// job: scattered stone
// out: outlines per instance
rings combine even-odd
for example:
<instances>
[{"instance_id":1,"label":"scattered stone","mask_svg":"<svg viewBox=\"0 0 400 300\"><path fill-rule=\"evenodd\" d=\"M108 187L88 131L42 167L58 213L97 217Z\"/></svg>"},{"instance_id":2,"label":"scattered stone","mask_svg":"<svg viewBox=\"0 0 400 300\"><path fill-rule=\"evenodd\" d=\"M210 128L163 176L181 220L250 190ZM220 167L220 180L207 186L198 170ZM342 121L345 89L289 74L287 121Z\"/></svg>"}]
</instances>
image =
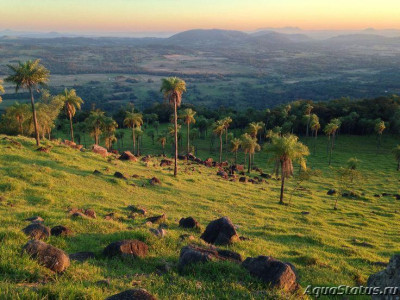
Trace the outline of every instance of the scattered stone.
<instances>
[{"instance_id":1,"label":"scattered stone","mask_svg":"<svg viewBox=\"0 0 400 300\"><path fill-rule=\"evenodd\" d=\"M240 254L227 250L221 250L214 248L208 248L191 245L182 248L180 254L178 266L179 269L182 270L188 265L199 263L205 263L209 261L215 260L219 260L226 261L224 260L232 261L238 263L242 261Z\"/></svg>"},{"instance_id":2,"label":"scattered stone","mask_svg":"<svg viewBox=\"0 0 400 300\"><path fill-rule=\"evenodd\" d=\"M43 223L44 221L44 219L39 216L32 216L34 217L30 217L23 220L25 221L29 221L33 223Z\"/></svg>"},{"instance_id":3,"label":"scattered stone","mask_svg":"<svg viewBox=\"0 0 400 300\"><path fill-rule=\"evenodd\" d=\"M199 228L199 223L192 217L189 217L185 218L181 218L179 222L179 226L183 228Z\"/></svg>"},{"instance_id":4,"label":"scattered stone","mask_svg":"<svg viewBox=\"0 0 400 300\"><path fill-rule=\"evenodd\" d=\"M51 229L51 235L54 236L68 236L72 234L72 231L68 228L64 226L60 225L56 226Z\"/></svg>"},{"instance_id":5,"label":"scattered stone","mask_svg":"<svg viewBox=\"0 0 400 300\"><path fill-rule=\"evenodd\" d=\"M263 178L267 179L271 179L273 177L269 174L265 173L262 173L259 175Z\"/></svg>"},{"instance_id":6,"label":"scattered stone","mask_svg":"<svg viewBox=\"0 0 400 300\"><path fill-rule=\"evenodd\" d=\"M145 218L147 219L145 220L154 224L161 223L166 221L166 216L167 215L163 214L162 215Z\"/></svg>"},{"instance_id":7,"label":"scattered stone","mask_svg":"<svg viewBox=\"0 0 400 300\"><path fill-rule=\"evenodd\" d=\"M155 185L161 185L161 182L158 178L154 177L150 179L149 182L150 184L154 186Z\"/></svg>"},{"instance_id":8,"label":"scattered stone","mask_svg":"<svg viewBox=\"0 0 400 300\"><path fill-rule=\"evenodd\" d=\"M191 241L195 240L195 237L191 235L187 234L182 234L184 235L180 235L179 238L181 241L187 240Z\"/></svg>"},{"instance_id":9,"label":"scattered stone","mask_svg":"<svg viewBox=\"0 0 400 300\"><path fill-rule=\"evenodd\" d=\"M115 172L114 175L114 177L121 179L127 180L127 177L123 174L120 172Z\"/></svg>"},{"instance_id":10,"label":"scattered stone","mask_svg":"<svg viewBox=\"0 0 400 300\"><path fill-rule=\"evenodd\" d=\"M228 179L228 173L224 171L221 170L217 172L217 175L220 176L225 179Z\"/></svg>"},{"instance_id":11,"label":"scattered stone","mask_svg":"<svg viewBox=\"0 0 400 300\"><path fill-rule=\"evenodd\" d=\"M329 191L328 189L327 195L330 195L331 196L336 194L338 192L334 189L330 189Z\"/></svg>"},{"instance_id":12,"label":"scattered stone","mask_svg":"<svg viewBox=\"0 0 400 300\"><path fill-rule=\"evenodd\" d=\"M107 150L106 148L105 150L105 148L98 145L93 145L92 150L94 153L99 154L103 157L107 157L109 154Z\"/></svg>"},{"instance_id":13,"label":"scattered stone","mask_svg":"<svg viewBox=\"0 0 400 300\"><path fill-rule=\"evenodd\" d=\"M162 159L160 165L160 167L162 167L170 166L174 163L171 161L166 159Z\"/></svg>"},{"instance_id":14,"label":"scattered stone","mask_svg":"<svg viewBox=\"0 0 400 300\"><path fill-rule=\"evenodd\" d=\"M73 218L78 218L80 217L85 218L86 216L85 214L79 211L76 212L71 215Z\"/></svg>"},{"instance_id":15,"label":"scattered stone","mask_svg":"<svg viewBox=\"0 0 400 300\"><path fill-rule=\"evenodd\" d=\"M259 256L255 258L248 257L242 264L243 267L248 270L251 275L256 277L260 279L267 284L272 288L276 288L281 289L287 292L292 292L298 289L297 277L294 268L291 264L285 263L268 256Z\"/></svg>"},{"instance_id":16,"label":"scattered stone","mask_svg":"<svg viewBox=\"0 0 400 300\"><path fill-rule=\"evenodd\" d=\"M382 193L382 195L383 197L390 196L392 195L388 193Z\"/></svg>"},{"instance_id":17,"label":"scattered stone","mask_svg":"<svg viewBox=\"0 0 400 300\"><path fill-rule=\"evenodd\" d=\"M123 240L121 241L113 242L106 247L103 252L105 256L109 257L120 256L124 256L139 257L141 258L146 256L148 252L148 246L144 243L140 241L136 240Z\"/></svg>"},{"instance_id":18,"label":"scattered stone","mask_svg":"<svg viewBox=\"0 0 400 300\"><path fill-rule=\"evenodd\" d=\"M23 247L23 251L25 251L33 259L37 260L39 264L44 266L55 272L62 272L70 266L70 261L68 255L63 251L53 246L47 244L41 241L35 240L31 240Z\"/></svg>"},{"instance_id":19,"label":"scattered stone","mask_svg":"<svg viewBox=\"0 0 400 300\"><path fill-rule=\"evenodd\" d=\"M240 236L239 239L241 241L250 241L251 239L247 237L243 236Z\"/></svg>"},{"instance_id":20,"label":"scattered stone","mask_svg":"<svg viewBox=\"0 0 400 300\"><path fill-rule=\"evenodd\" d=\"M379 287L382 291L386 287L400 287L400 255L398 254L391 257L389 263L385 269L377 273L373 274L368 278L367 285L369 287ZM383 297L380 295L375 295L371 298L375 300L380 299L398 299L400 291L397 291L397 294L387 298Z\"/></svg>"},{"instance_id":21,"label":"scattered stone","mask_svg":"<svg viewBox=\"0 0 400 300\"><path fill-rule=\"evenodd\" d=\"M69 257L71 260L80 261L78 262L83 262L90 259L94 259L95 258L95 254L92 252L79 252L71 254L70 253Z\"/></svg>"},{"instance_id":22,"label":"scattered stone","mask_svg":"<svg viewBox=\"0 0 400 300\"><path fill-rule=\"evenodd\" d=\"M137 161L137 157L133 155L130 151L124 151L119 158L119 160L126 160L135 162Z\"/></svg>"},{"instance_id":23,"label":"scattered stone","mask_svg":"<svg viewBox=\"0 0 400 300\"><path fill-rule=\"evenodd\" d=\"M239 182L247 183L248 181L247 177L245 177L243 176L239 178Z\"/></svg>"},{"instance_id":24,"label":"scattered stone","mask_svg":"<svg viewBox=\"0 0 400 300\"><path fill-rule=\"evenodd\" d=\"M144 215L148 213L147 212L145 208L134 206L136 205L129 205L128 208L130 211L140 214Z\"/></svg>"},{"instance_id":25,"label":"scattered stone","mask_svg":"<svg viewBox=\"0 0 400 300\"><path fill-rule=\"evenodd\" d=\"M94 170L93 173L95 175L102 175L102 172L98 171L99 170Z\"/></svg>"},{"instance_id":26,"label":"scattered stone","mask_svg":"<svg viewBox=\"0 0 400 300\"><path fill-rule=\"evenodd\" d=\"M374 197L379 198L382 196L378 194L374 194Z\"/></svg>"},{"instance_id":27,"label":"scattered stone","mask_svg":"<svg viewBox=\"0 0 400 300\"><path fill-rule=\"evenodd\" d=\"M147 156L142 157L141 161L146 163L150 161L151 157L150 155L145 155Z\"/></svg>"},{"instance_id":28,"label":"scattered stone","mask_svg":"<svg viewBox=\"0 0 400 300\"><path fill-rule=\"evenodd\" d=\"M115 295L109 297L105 300L128 300L132 299L143 300L156 300L156 298L144 289L130 289L132 290L127 290Z\"/></svg>"},{"instance_id":29,"label":"scattered stone","mask_svg":"<svg viewBox=\"0 0 400 300\"><path fill-rule=\"evenodd\" d=\"M85 215L91 218L96 219L97 216L96 215L95 211L92 209L86 209L84 213Z\"/></svg>"},{"instance_id":30,"label":"scattered stone","mask_svg":"<svg viewBox=\"0 0 400 300\"><path fill-rule=\"evenodd\" d=\"M225 217L213 221L209 223L204 232L201 236L201 238L208 243L219 245L227 245L239 240L239 236L237 234L234 226L229 218Z\"/></svg>"},{"instance_id":31,"label":"scattered stone","mask_svg":"<svg viewBox=\"0 0 400 300\"><path fill-rule=\"evenodd\" d=\"M33 239L39 240L42 239L47 239L50 235L50 229L40 223L32 223L23 229L23 231L25 234Z\"/></svg>"},{"instance_id":32,"label":"scattered stone","mask_svg":"<svg viewBox=\"0 0 400 300\"><path fill-rule=\"evenodd\" d=\"M133 173L132 178L139 178L140 176L136 174L134 174Z\"/></svg>"},{"instance_id":33,"label":"scattered stone","mask_svg":"<svg viewBox=\"0 0 400 300\"><path fill-rule=\"evenodd\" d=\"M304 215L308 215L311 213L308 211L302 211L301 214Z\"/></svg>"},{"instance_id":34,"label":"scattered stone","mask_svg":"<svg viewBox=\"0 0 400 300\"><path fill-rule=\"evenodd\" d=\"M103 218L106 220L113 220L115 218L115 214L116 213L112 212L108 214Z\"/></svg>"},{"instance_id":35,"label":"scattered stone","mask_svg":"<svg viewBox=\"0 0 400 300\"><path fill-rule=\"evenodd\" d=\"M161 238L166 236L166 230L162 228L156 228L158 229L152 228L151 228L148 230L158 237L160 237Z\"/></svg>"},{"instance_id":36,"label":"scattered stone","mask_svg":"<svg viewBox=\"0 0 400 300\"><path fill-rule=\"evenodd\" d=\"M395 194L397 195L394 195L396 199L396 200L400 200L400 194Z\"/></svg>"},{"instance_id":37,"label":"scattered stone","mask_svg":"<svg viewBox=\"0 0 400 300\"><path fill-rule=\"evenodd\" d=\"M51 147L46 147L42 146L38 148L37 147L37 151L45 153L50 153L51 149Z\"/></svg>"},{"instance_id":38,"label":"scattered stone","mask_svg":"<svg viewBox=\"0 0 400 300\"><path fill-rule=\"evenodd\" d=\"M95 283L96 285L101 286L110 286L110 280L108 279L103 279L105 280L100 280Z\"/></svg>"}]
</instances>

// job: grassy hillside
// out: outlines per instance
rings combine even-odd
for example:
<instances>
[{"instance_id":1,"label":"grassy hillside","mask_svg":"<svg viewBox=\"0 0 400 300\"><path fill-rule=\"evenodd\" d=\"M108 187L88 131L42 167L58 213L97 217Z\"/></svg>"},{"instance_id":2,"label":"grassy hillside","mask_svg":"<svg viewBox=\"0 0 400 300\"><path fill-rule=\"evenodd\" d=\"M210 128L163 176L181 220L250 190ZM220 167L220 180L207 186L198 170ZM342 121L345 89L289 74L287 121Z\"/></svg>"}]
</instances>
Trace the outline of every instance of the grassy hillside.
<instances>
[{"instance_id":1,"label":"grassy hillside","mask_svg":"<svg viewBox=\"0 0 400 300\"><path fill-rule=\"evenodd\" d=\"M144 288L161 299L235 299L288 298L278 292L266 291L266 286L248 275L247 271L232 263L218 262L195 266L185 274L180 274L175 266L181 248L189 242L180 240L179 236L188 233L195 237L195 243L201 243L200 232L180 229L177 224L181 217L193 216L205 227L211 220L227 215L238 227L238 233L251 239L237 243L227 248L238 252L244 256L270 255L281 260L291 262L297 267L301 285L364 285L369 275L383 269L375 262L387 262L397 249L400 241L398 229L399 216L399 201L392 196L376 198L375 193L399 193L400 173L395 171L395 162L388 151L397 141L386 138L383 149L377 155L374 138L340 136L334 156L334 166L344 165L349 157L356 156L362 161L360 169L364 177L354 189L362 196L358 199L339 198L339 210L332 210L335 198L326 194L328 189L336 187L335 170L327 167L325 151L325 139L318 140L317 155L309 157L309 165L322 170L323 175L303 184L300 193L295 193L290 206L278 205L279 182L272 178L260 185L226 181L216 175L217 169L181 163L179 178L173 178L171 169L159 167L159 158L152 158L152 163L110 161L90 152L80 152L62 145L48 142L53 147L50 153L36 152L33 139L13 137L21 146L0 135L0 289L0 299L101 299L134 286ZM96 252L96 258L83 263L72 261L71 265L63 275L56 275L21 253L21 248L28 240L21 230L30 223L23 219L40 215L47 226L65 225L73 231L72 237L51 237L47 242L68 252L91 251ZM110 242L131 238L141 239L151 246L148 258L134 260L106 259L100 253ZM146 207L149 216L167 213L167 237L161 239L151 234L143 218L129 219L127 206L133 204ZM72 219L67 212L70 207L95 209L98 219ZM156 270L166 262L172 264L172 269L164 274ZM131 177L126 181L112 177L117 170ZM154 176L161 180L162 186L150 186L147 181ZM118 220L105 220L104 215L115 211ZM266 156L258 155L258 165L265 168ZM287 200L296 180L292 178L289 182ZM93 175L94 170L102 171L102 175Z\"/></svg>"}]
</instances>

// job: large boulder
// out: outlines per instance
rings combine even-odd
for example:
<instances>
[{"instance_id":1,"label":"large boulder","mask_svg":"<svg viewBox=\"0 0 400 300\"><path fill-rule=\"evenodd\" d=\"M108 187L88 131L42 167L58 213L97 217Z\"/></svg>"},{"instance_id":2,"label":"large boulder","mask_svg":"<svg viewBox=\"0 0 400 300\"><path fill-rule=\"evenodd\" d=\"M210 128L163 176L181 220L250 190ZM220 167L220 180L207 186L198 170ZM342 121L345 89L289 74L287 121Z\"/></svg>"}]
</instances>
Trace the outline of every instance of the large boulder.
<instances>
[{"instance_id":1,"label":"large boulder","mask_svg":"<svg viewBox=\"0 0 400 300\"><path fill-rule=\"evenodd\" d=\"M118 171L114 173L114 177L121 179L127 180L128 179L125 175L120 172L118 172Z\"/></svg>"},{"instance_id":2,"label":"large boulder","mask_svg":"<svg viewBox=\"0 0 400 300\"><path fill-rule=\"evenodd\" d=\"M86 209L84 213L85 215L91 218L96 219L97 215L96 217L96 212L92 209L88 208L90 209Z\"/></svg>"},{"instance_id":3,"label":"large boulder","mask_svg":"<svg viewBox=\"0 0 400 300\"><path fill-rule=\"evenodd\" d=\"M242 257L237 253L232 251L226 250L221 250L214 248L208 248L191 245L182 248L180 254L179 260L178 267L181 270L188 265L199 263L204 263L210 261L217 261L215 260L227 261L225 260L232 261L238 263L242 262Z\"/></svg>"},{"instance_id":4,"label":"large boulder","mask_svg":"<svg viewBox=\"0 0 400 300\"><path fill-rule=\"evenodd\" d=\"M125 151L120 155L119 160L126 160L136 162L137 160L137 158L129 151Z\"/></svg>"},{"instance_id":5,"label":"large boulder","mask_svg":"<svg viewBox=\"0 0 400 300\"><path fill-rule=\"evenodd\" d=\"M40 223L32 223L23 229L23 232L28 236L33 239L41 240L42 239L47 239L50 235L51 233L49 227L45 226Z\"/></svg>"},{"instance_id":6,"label":"large boulder","mask_svg":"<svg viewBox=\"0 0 400 300\"><path fill-rule=\"evenodd\" d=\"M154 177L150 179L149 182L150 184L154 186L155 185L161 185L161 182L158 178Z\"/></svg>"},{"instance_id":7,"label":"large boulder","mask_svg":"<svg viewBox=\"0 0 400 300\"><path fill-rule=\"evenodd\" d=\"M217 173L218 176L220 176L225 179L228 179L228 173L222 170L219 170Z\"/></svg>"},{"instance_id":8,"label":"large boulder","mask_svg":"<svg viewBox=\"0 0 400 300\"><path fill-rule=\"evenodd\" d=\"M251 275L257 277L272 288L275 288L283 290L287 292L293 292L298 289L297 277L294 268L291 264L282 262L271 257L267 256L259 256L255 258L248 257L242 264L243 267L248 270Z\"/></svg>"},{"instance_id":9,"label":"large boulder","mask_svg":"<svg viewBox=\"0 0 400 300\"><path fill-rule=\"evenodd\" d=\"M121 256L139 257L141 258L146 256L148 252L148 245L143 242L136 240L124 240L120 241L114 242L110 244L104 249L103 254L108 257Z\"/></svg>"},{"instance_id":10,"label":"large boulder","mask_svg":"<svg viewBox=\"0 0 400 300\"><path fill-rule=\"evenodd\" d=\"M106 300L156 300L156 298L144 289L130 289L114 295L107 298Z\"/></svg>"},{"instance_id":11,"label":"large boulder","mask_svg":"<svg viewBox=\"0 0 400 300\"><path fill-rule=\"evenodd\" d=\"M208 167L212 167L213 165L213 159L212 158L208 158L204 161L204 165Z\"/></svg>"},{"instance_id":12,"label":"large boulder","mask_svg":"<svg viewBox=\"0 0 400 300\"><path fill-rule=\"evenodd\" d=\"M372 275L368 278L367 285L369 287L378 287L382 289L382 290L386 287L397 287L399 292L395 295L387 295L386 298L382 296L378 295L372 296L372 299L399 299L400 291L400 255L399 254L392 256L387 266L386 269Z\"/></svg>"},{"instance_id":13,"label":"large boulder","mask_svg":"<svg viewBox=\"0 0 400 300\"><path fill-rule=\"evenodd\" d=\"M60 225L59 225L52 228L51 229L51 235L54 236L68 236L72 233L70 229L64 226Z\"/></svg>"},{"instance_id":14,"label":"large boulder","mask_svg":"<svg viewBox=\"0 0 400 300\"><path fill-rule=\"evenodd\" d=\"M70 260L67 254L62 250L38 240L31 240L23 247L23 251L24 251L33 259L37 260L39 264L44 266L55 272L63 272L67 268L68 268L70 264Z\"/></svg>"},{"instance_id":15,"label":"large boulder","mask_svg":"<svg viewBox=\"0 0 400 300\"><path fill-rule=\"evenodd\" d=\"M179 226L183 228L197 228L199 227L199 223L192 217L188 217L186 218L181 218L179 222Z\"/></svg>"},{"instance_id":16,"label":"large boulder","mask_svg":"<svg viewBox=\"0 0 400 300\"><path fill-rule=\"evenodd\" d=\"M201 238L208 243L212 244L221 245L227 245L239 240L239 236L238 236L234 226L230 219L227 217L223 217L213 221L209 223L204 232L201 236Z\"/></svg>"},{"instance_id":17,"label":"large boulder","mask_svg":"<svg viewBox=\"0 0 400 300\"><path fill-rule=\"evenodd\" d=\"M94 153L99 154L104 157L107 157L109 155L107 149L98 145L93 145L92 150Z\"/></svg>"}]
</instances>

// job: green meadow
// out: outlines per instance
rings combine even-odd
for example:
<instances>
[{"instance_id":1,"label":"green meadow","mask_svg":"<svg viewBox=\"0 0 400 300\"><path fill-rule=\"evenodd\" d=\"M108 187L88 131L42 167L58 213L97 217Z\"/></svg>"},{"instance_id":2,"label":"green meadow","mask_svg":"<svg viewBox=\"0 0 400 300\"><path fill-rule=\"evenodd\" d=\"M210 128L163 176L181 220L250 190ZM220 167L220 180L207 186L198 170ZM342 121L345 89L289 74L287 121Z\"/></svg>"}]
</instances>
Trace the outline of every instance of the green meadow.
<instances>
[{"instance_id":1,"label":"green meadow","mask_svg":"<svg viewBox=\"0 0 400 300\"><path fill-rule=\"evenodd\" d=\"M189 243L204 244L200 239L201 231L181 229L178 224L180 218L191 216L197 219L204 229L211 220L227 215L237 227L239 234L250 239L223 248L239 252L244 257L266 255L292 263L297 269L300 286L366 285L368 276L385 268L378 263L387 263L390 257L397 252L400 240L398 225L400 220L399 201L393 196L374 197L377 193L399 194L400 174L396 169L396 163L390 151L397 143L396 137L384 134L381 150L377 150L375 137L339 135L333 154L333 163L329 168L326 150L326 137L320 136L316 143L316 152L308 156L308 168L320 170L322 174L300 184L295 177L287 181L285 199L291 205L278 205L280 182L273 177L260 184L233 182L217 176L217 168L210 168L190 162L180 161L178 177L174 178L172 169L159 167L160 157L153 156L149 162L126 162L111 158L104 158L90 151L80 152L56 141L43 143L52 147L50 153L37 152L34 140L26 137L10 137L16 144L0 134L0 299L102 299L127 289L137 287L144 288L160 299L298 299L303 294L286 295L279 291L271 290L260 281L250 276L244 268L231 262L214 262L196 265L180 273L177 268L180 249ZM23 220L33 216L42 216L45 226L65 225L74 233L67 237L50 237L46 242L69 253L92 250L96 258L83 262L71 261L70 267L62 274L55 274L20 252L29 239L21 230L30 223ZM142 259L106 259L101 252L109 243L123 239L138 239L149 244L149 255ZM341 189L336 170L352 157L360 159L359 171L363 176L351 185L351 189L358 197L327 196L328 189ZM160 238L151 233L144 217L129 218L128 204L146 207L149 217L166 213L168 229L166 237ZM210 154L210 140L196 139L197 155L203 159L218 156L218 138ZM67 211L72 208L93 208L97 214L97 219L84 218L73 219ZM255 154L255 164L267 173L272 173L273 165L264 152ZM162 148L143 135L143 154L159 154ZM155 176L161 180L161 186L151 186L148 180ZM124 138L124 148L132 147L128 130ZM117 179L112 175L117 171L126 175L128 180ZM194 236L194 241L180 240L182 233ZM314 139L302 140L313 150ZM103 218L112 211L116 216L112 221ZM225 159L232 160L232 153L225 154ZM332 208L338 199L338 211ZM167 144L167 156L171 151L171 146ZM94 169L100 171L100 175L93 174ZM250 176L259 176L254 170ZM295 174L300 171L295 165Z\"/></svg>"}]
</instances>

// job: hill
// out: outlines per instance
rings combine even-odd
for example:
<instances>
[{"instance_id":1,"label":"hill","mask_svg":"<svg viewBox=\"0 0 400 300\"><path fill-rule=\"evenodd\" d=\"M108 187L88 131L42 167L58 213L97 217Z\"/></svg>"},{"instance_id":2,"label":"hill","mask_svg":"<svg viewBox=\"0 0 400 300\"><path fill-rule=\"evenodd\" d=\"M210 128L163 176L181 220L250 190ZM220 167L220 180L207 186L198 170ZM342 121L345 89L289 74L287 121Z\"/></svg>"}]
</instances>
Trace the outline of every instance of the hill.
<instances>
[{"instance_id":1,"label":"hill","mask_svg":"<svg viewBox=\"0 0 400 300\"><path fill-rule=\"evenodd\" d=\"M181 229L178 225L179 218L191 216L197 219L203 228L211 221L222 216L228 216L237 227L239 234L250 239L222 248L239 252L243 257L267 255L292 263L297 268L301 285L364 285L369 275L380 270L396 250L400 239L396 228L399 221L398 202L393 196L374 197L375 194L387 193L392 195L398 193L399 176L389 152L395 140L385 136L381 153L377 155L374 138L339 136L336 147L334 167L340 166L355 153L362 162L360 169L364 177L357 187L358 199L339 197L339 210L332 209L336 197L328 196L326 190L336 187L335 171L326 165L326 139L318 139L316 155L309 158L309 167L322 169L322 176L301 184L301 189L293 195L290 206L278 205L279 181L268 179L266 183L254 184L228 181L216 175L217 169L181 161L179 165L180 173L176 179L169 168L159 166L160 157L152 157L149 162L127 162L104 158L89 151L81 152L54 141L44 145L53 147L49 153L37 152L33 139L0 135L0 258L0 292L5 299L40 299L44 296L65 299L99 299L133 287L143 287L161 299L198 299L202 298L235 299L288 299L287 295L272 291L238 265L228 262L214 262L195 266L183 274L179 273L176 266L181 248L188 243L205 244L199 239L200 231ZM64 225L74 232L68 237L50 237L46 242L68 252L91 251L95 253L95 258L82 263L75 260L62 276L56 275L21 253L21 248L29 240L21 230L30 223L25 219L34 216L42 217L46 226ZM101 252L111 242L132 238L142 240L150 246L148 257L141 259L106 259ZM151 217L166 212L167 236L159 239L151 233L144 217L129 218L128 205L144 206ZM97 218L72 218L68 212L72 207L95 210ZM267 160L265 154L257 154L257 164L265 168ZM161 180L161 186L151 186L148 180L154 176ZM194 236L194 241L181 241L182 233ZM126 175L128 180L115 178L113 174L118 171ZM289 181L287 199L296 183L294 179ZM112 221L104 218L111 212L116 213ZM97 169L101 174L92 174Z\"/></svg>"}]
</instances>

